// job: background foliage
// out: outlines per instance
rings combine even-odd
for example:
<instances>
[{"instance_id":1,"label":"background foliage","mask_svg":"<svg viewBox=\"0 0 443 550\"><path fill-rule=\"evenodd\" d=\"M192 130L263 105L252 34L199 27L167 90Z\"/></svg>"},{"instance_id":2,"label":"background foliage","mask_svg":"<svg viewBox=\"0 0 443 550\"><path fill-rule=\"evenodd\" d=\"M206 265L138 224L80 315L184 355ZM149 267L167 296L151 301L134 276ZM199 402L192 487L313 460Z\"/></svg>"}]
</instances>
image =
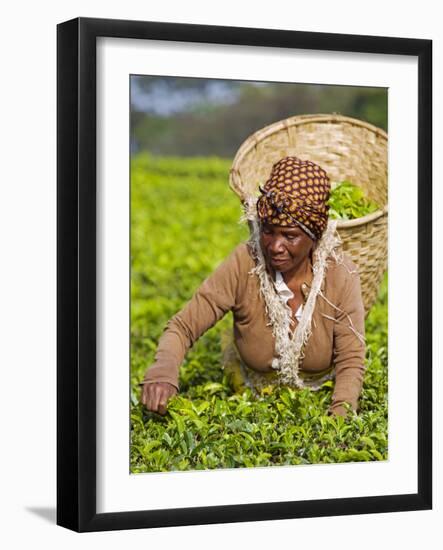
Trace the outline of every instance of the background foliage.
<instances>
[{"instance_id":1,"label":"background foliage","mask_svg":"<svg viewBox=\"0 0 443 550\"><path fill-rule=\"evenodd\" d=\"M215 155L226 158L232 158L240 145L250 134L274 122L299 114L335 113L360 119L387 130L387 89L383 88L350 86L240 81L196 78L133 76L131 80L131 139L133 152L147 151L160 155L199 156Z\"/></svg>"},{"instance_id":2,"label":"background foliage","mask_svg":"<svg viewBox=\"0 0 443 550\"><path fill-rule=\"evenodd\" d=\"M331 383L327 382L319 391L280 389L254 397L248 391L241 395L233 394L224 377L221 367L220 333L233 325L230 313L204 335L188 353L180 374L181 393L171 401L165 418L147 411L139 402L139 383L146 369L153 361L158 339L168 319L180 309L200 284L240 241L248 238L247 228L237 222L241 213L239 200L228 188L229 161L217 157L201 158L156 157L146 154L133 156L131 172L131 469L133 473L159 471L384 460L388 457L387 428L387 274L382 284L378 301L366 320L367 350L367 367L359 414L346 419L324 416L331 399Z\"/></svg>"}]
</instances>

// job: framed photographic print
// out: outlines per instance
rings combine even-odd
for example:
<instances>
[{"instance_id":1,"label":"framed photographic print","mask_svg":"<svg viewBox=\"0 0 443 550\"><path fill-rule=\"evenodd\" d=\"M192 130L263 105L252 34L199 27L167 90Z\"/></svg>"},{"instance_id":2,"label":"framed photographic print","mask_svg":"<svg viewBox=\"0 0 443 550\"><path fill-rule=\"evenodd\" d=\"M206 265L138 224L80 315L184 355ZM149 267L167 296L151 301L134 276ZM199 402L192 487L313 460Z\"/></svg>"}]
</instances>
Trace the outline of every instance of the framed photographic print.
<instances>
[{"instance_id":1,"label":"framed photographic print","mask_svg":"<svg viewBox=\"0 0 443 550\"><path fill-rule=\"evenodd\" d=\"M58 25L58 490L57 523L76 532L427 509L431 508L432 227L431 82L432 44L431 40L80 18Z\"/></svg>"}]
</instances>

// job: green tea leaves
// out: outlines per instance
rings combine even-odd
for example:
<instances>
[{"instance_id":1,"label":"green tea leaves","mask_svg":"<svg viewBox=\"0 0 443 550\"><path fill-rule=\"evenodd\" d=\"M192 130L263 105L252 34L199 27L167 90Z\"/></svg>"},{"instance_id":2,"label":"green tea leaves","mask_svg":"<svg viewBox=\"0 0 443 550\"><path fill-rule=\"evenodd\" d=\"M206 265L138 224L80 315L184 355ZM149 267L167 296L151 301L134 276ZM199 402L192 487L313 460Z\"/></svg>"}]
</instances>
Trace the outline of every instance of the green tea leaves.
<instances>
[{"instance_id":1,"label":"green tea leaves","mask_svg":"<svg viewBox=\"0 0 443 550\"><path fill-rule=\"evenodd\" d=\"M362 189L349 181L345 180L340 183L331 190L330 197L328 203L330 207L329 214L329 218L336 219L349 220L359 218L376 211L380 208L375 202L366 197Z\"/></svg>"}]
</instances>

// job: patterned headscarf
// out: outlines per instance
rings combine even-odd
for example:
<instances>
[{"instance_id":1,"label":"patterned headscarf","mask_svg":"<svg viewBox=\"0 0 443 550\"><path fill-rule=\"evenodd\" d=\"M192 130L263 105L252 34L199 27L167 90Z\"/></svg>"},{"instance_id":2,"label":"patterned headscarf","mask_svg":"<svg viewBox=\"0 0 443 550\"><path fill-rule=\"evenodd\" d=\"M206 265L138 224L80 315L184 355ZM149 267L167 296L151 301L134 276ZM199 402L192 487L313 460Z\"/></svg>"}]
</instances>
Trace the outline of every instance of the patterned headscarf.
<instances>
[{"instance_id":1,"label":"patterned headscarf","mask_svg":"<svg viewBox=\"0 0 443 550\"><path fill-rule=\"evenodd\" d=\"M312 161L304 161L294 156L288 156L274 164L269 178L263 188L259 187L261 194L257 203L257 213L260 220L275 225L293 227L298 225L314 240L320 239L327 225L329 208L327 203L330 191L330 181L326 172Z\"/></svg>"}]
</instances>

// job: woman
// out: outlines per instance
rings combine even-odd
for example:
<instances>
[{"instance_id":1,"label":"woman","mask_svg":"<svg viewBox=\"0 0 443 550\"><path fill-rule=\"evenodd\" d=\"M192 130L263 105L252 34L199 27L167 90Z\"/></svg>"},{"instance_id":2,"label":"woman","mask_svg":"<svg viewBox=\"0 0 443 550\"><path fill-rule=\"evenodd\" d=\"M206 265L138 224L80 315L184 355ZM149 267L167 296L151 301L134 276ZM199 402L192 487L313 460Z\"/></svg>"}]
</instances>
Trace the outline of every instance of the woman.
<instances>
[{"instance_id":1,"label":"woman","mask_svg":"<svg viewBox=\"0 0 443 550\"><path fill-rule=\"evenodd\" d=\"M149 410L165 414L168 399L179 391L179 368L187 351L199 337L229 311L233 312L235 349L247 384L259 388L270 383L318 389L324 381L335 378L334 392L328 413L346 416L346 402L356 411L363 381L365 352L364 327L364 314L358 270L350 258L336 250L340 243L335 230L336 222L328 220L330 181L325 171L316 164L292 156L283 158L275 164L258 200L246 203L246 216L252 227L251 240L237 246L228 258L206 279L183 309L169 321L159 342L154 364L147 370L142 385L142 401Z\"/></svg>"}]
</instances>

